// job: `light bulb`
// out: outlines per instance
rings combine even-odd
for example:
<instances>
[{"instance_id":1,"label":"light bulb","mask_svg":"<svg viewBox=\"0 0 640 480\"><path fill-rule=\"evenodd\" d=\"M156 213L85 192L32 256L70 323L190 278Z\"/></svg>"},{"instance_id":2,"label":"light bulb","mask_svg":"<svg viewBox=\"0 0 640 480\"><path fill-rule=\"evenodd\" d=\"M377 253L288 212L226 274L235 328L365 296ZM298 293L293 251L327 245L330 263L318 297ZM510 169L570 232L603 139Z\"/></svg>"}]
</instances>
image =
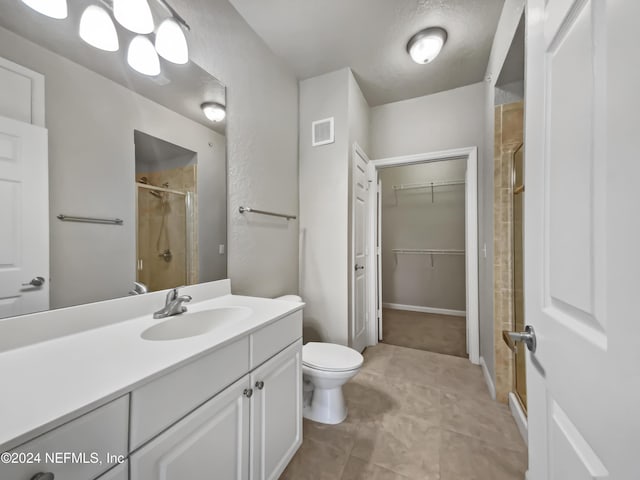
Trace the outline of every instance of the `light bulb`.
<instances>
[{"instance_id":1,"label":"light bulb","mask_svg":"<svg viewBox=\"0 0 640 480\"><path fill-rule=\"evenodd\" d=\"M433 27L421 31L414 35L409 41L407 45L407 50L412 59L419 64L425 64L434 60L439 54L447 39L447 33L444 29L437 27Z\"/></svg>"},{"instance_id":2,"label":"light bulb","mask_svg":"<svg viewBox=\"0 0 640 480\"><path fill-rule=\"evenodd\" d=\"M31 8L44 15L57 19L65 19L68 15L67 0L22 0L22 2Z\"/></svg>"},{"instance_id":3,"label":"light bulb","mask_svg":"<svg viewBox=\"0 0 640 480\"><path fill-rule=\"evenodd\" d=\"M184 33L182 29L175 20L170 18L165 20L158 29L156 34L155 47L159 55L170 62L178 64L186 64L189 59L187 42Z\"/></svg>"},{"instance_id":4,"label":"light bulb","mask_svg":"<svg viewBox=\"0 0 640 480\"><path fill-rule=\"evenodd\" d=\"M221 122L226 116L226 111L224 106L218 103L212 102L206 102L201 105L203 112L208 119L213 122Z\"/></svg>"},{"instance_id":5,"label":"light bulb","mask_svg":"<svg viewBox=\"0 0 640 480\"><path fill-rule=\"evenodd\" d=\"M81 17L79 31L80 37L88 44L99 49L113 52L119 50L119 42L114 23L108 13L101 7L95 5L91 5L86 8Z\"/></svg>"},{"instance_id":6,"label":"light bulb","mask_svg":"<svg viewBox=\"0 0 640 480\"><path fill-rule=\"evenodd\" d=\"M138 34L130 43L127 54L127 62L133 69L145 75L152 76L160 75L160 64L158 55L152 43L147 37Z\"/></svg>"},{"instance_id":7,"label":"light bulb","mask_svg":"<svg viewBox=\"0 0 640 480\"><path fill-rule=\"evenodd\" d=\"M125 28L135 33L144 34L152 33L154 29L153 17L147 0L113 0L113 10L116 20Z\"/></svg>"}]
</instances>

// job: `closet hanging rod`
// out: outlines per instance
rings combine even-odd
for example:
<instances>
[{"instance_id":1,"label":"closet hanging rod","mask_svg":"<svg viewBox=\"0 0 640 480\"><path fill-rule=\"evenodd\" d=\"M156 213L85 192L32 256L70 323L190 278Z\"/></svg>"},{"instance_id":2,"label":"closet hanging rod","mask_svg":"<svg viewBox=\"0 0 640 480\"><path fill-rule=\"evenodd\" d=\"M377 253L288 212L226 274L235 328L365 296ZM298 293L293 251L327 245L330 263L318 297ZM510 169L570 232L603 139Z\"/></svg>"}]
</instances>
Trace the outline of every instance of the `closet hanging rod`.
<instances>
[{"instance_id":1,"label":"closet hanging rod","mask_svg":"<svg viewBox=\"0 0 640 480\"><path fill-rule=\"evenodd\" d=\"M466 250L444 249L392 249L393 254L409 254L442 255L464 255Z\"/></svg>"},{"instance_id":2,"label":"closet hanging rod","mask_svg":"<svg viewBox=\"0 0 640 480\"><path fill-rule=\"evenodd\" d=\"M288 219L286 220L296 219L297 217L293 215L283 214L266 211L255 209L250 207L246 207L240 206L238 211L242 214L247 213L254 213L258 214L284 218Z\"/></svg>"},{"instance_id":3,"label":"closet hanging rod","mask_svg":"<svg viewBox=\"0 0 640 480\"><path fill-rule=\"evenodd\" d=\"M442 186L459 185L463 185L466 183L465 180L453 180L451 181L438 181L422 183L394 185L392 190L402 190L417 189L438 187Z\"/></svg>"},{"instance_id":4,"label":"closet hanging rod","mask_svg":"<svg viewBox=\"0 0 640 480\"><path fill-rule=\"evenodd\" d=\"M111 219L107 218L82 217L80 216L72 216L60 214L56 217L62 221L88 223L102 224L117 225L123 225L123 220L118 218Z\"/></svg>"}]
</instances>

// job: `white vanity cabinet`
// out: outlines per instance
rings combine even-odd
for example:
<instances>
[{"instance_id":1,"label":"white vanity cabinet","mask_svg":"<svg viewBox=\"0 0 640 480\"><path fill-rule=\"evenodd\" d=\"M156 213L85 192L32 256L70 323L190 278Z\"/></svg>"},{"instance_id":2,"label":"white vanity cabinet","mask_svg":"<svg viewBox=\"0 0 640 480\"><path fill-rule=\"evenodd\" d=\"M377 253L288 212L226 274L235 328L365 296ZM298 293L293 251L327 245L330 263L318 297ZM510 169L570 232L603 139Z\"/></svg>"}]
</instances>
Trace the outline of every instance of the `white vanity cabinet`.
<instances>
[{"instance_id":1,"label":"white vanity cabinet","mask_svg":"<svg viewBox=\"0 0 640 480\"><path fill-rule=\"evenodd\" d=\"M130 456L130 480L177 480L207 478L222 480L276 480L302 443L302 365L301 314L297 312L252 334L249 338L250 347L246 357L227 362L226 368L233 371L240 364L256 365L256 361L267 359L251 371L247 368L244 376L136 450ZM135 411L133 407L131 423L136 424ZM282 330L283 324L296 328ZM181 368L171 374L180 376ZM135 390L131 396L135 405ZM204 364L202 360L192 365ZM190 365L184 371L189 372Z\"/></svg>"},{"instance_id":2,"label":"white vanity cabinet","mask_svg":"<svg viewBox=\"0 0 640 480\"><path fill-rule=\"evenodd\" d=\"M249 480L250 414L250 379L247 375L164 432L139 450L133 453L130 458L131 470L131 480L175 480L212 478L230 480Z\"/></svg>"},{"instance_id":3,"label":"white vanity cabinet","mask_svg":"<svg viewBox=\"0 0 640 480\"><path fill-rule=\"evenodd\" d=\"M301 342L298 341L251 373L251 383L253 390L251 401L251 480L274 480L278 478L302 442L302 357Z\"/></svg>"},{"instance_id":4,"label":"white vanity cabinet","mask_svg":"<svg viewBox=\"0 0 640 480\"><path fill-rule=\"evenodd\" d=\"M119 465L98 478L97 480L129 480L128 471L128 464L125 460L125 462Z\"/></svg>"}]
</instances>

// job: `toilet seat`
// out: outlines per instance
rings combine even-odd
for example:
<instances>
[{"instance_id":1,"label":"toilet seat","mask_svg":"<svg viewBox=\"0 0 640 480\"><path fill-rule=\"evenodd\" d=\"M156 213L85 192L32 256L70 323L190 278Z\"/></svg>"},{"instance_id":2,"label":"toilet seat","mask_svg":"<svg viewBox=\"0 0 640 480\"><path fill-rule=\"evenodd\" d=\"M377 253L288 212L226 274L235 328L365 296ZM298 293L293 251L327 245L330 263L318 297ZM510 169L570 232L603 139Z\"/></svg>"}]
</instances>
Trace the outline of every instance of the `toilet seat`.
<instances>
[{"instance_id":1,"label":"toilet seat","mask_svg":"<svg viewBox=\"0 0 640 480\"><path fill-rule=\"evenodd\" d=\"M318 370L330 372L344 372L359 369L363 362L363 356L355 350L338 344L314 342L310 342L303 346L302 363L308 367Z\"/></svg>"}]
</instances>

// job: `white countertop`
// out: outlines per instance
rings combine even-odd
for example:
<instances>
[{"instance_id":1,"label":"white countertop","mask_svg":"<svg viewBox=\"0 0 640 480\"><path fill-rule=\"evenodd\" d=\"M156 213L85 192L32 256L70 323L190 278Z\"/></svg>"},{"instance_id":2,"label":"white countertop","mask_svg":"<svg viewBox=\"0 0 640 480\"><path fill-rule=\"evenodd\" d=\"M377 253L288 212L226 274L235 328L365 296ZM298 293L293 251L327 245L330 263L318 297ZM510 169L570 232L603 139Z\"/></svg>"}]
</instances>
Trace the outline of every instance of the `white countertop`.
<instances>
[{"instance_id":1,"label":"white countertop","mask_svg":"<svg viewBox=\"0 0 640 480\"><path fill-rule=\"evenodd\" d=\"M0 452L9 450L32 438L133 390L143 384L293 312L302 309L303 305L276 300L232 295L226 295L197 303L188 304L189 313L218 307L235 306L249 307L252 311L249 317L236 323L222 325L203 335L178 340L152 341L142 339L140 335L145 329L166 319L153 319L151 312L147 315L0 353L0 376L2 388L0 395Z\"/></svg>"}]
</instances>

